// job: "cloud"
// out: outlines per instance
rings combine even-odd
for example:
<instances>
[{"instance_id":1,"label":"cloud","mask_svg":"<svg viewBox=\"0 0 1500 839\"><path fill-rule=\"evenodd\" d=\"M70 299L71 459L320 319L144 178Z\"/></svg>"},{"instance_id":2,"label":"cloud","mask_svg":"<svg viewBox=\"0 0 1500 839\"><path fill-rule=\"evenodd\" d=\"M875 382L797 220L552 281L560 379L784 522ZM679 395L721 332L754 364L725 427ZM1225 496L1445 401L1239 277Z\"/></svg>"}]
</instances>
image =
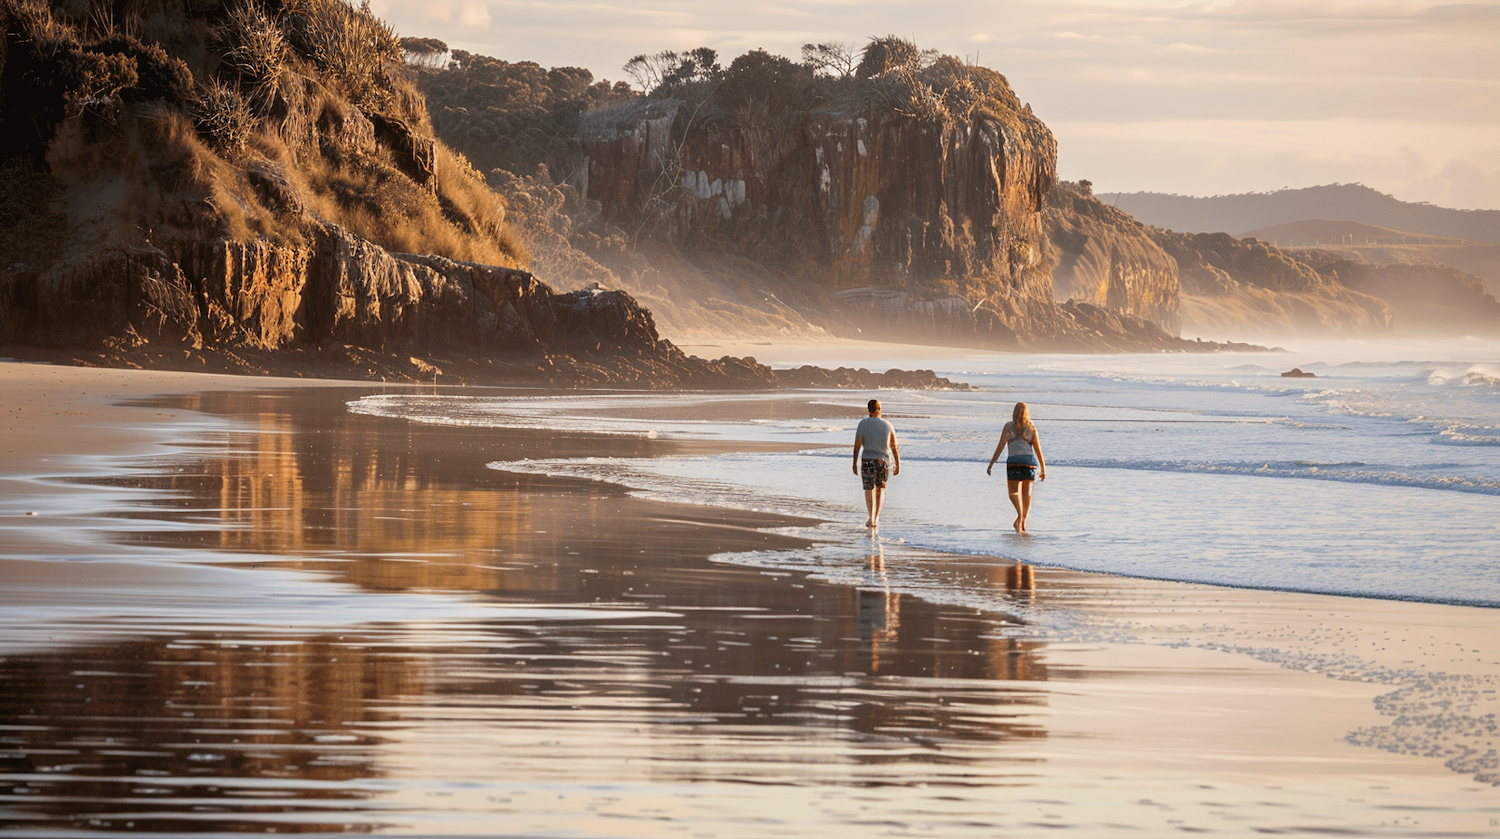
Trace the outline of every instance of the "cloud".
<instances>
[{"instance_id":1,"label":"cloud","mask_svg":"<svg viewBox=\"0 0 1500 839\"><path fill-rule=\"evenodd\" d=\"M1400 186L1401 194L1427 197L1415 198L1409 200L1425 200L1438 205L1463 209L1485 209L1500 208L1500 147L1477 151L1463 157L1442 161L1435 172L1424 175L1418 170Z\"/></svg>"}]
</instances>

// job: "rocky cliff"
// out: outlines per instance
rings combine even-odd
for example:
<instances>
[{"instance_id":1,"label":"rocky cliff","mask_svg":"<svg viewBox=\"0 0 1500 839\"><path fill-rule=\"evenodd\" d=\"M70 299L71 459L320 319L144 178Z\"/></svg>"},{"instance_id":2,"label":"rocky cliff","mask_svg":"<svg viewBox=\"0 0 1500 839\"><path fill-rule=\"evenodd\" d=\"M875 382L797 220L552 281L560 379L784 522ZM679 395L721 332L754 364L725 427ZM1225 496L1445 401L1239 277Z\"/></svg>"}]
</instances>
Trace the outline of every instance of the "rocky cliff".
<instances>
[{"instance_id":1,"label":"rocky cliff","mask_svg":"<svg viewBox=\"0 0 1500 839\"><path fill-rule=\"evenodd\" d=\"M1282 250L1252 238L1238 239L1224 233L1187 234L1153 228L1150 236L1177 261L1183 293L1183 323L1207 334L1378 334L1391 332L1393 322L1391 308L1384 300L1353 290Z\"/></svg>"},{"instance_id":2,"label":"rocky cliff","mask_svg":"<svg viewBox=\"0 0 1500 839\"><path fill-rule=\"evenodd\" d=\"M1300 260L1352 290L1380 298L1391 307L1394 328L1407 333L1461 334L1494 336L1500 333L1500 304L1480 278L1455 268L1439 264L1376 262L1368 261L1352 249L1341 252L1323 249L1306 249L1291 252Z\"/></svg>"},{"instance_id":3,"label":"rocky cliff","mask_svg":"<svg viewBox=\"0 0 1500 839\"><path fill-rule=\"evenodd\" d=\"M529 256L505 218L506 205L467 162L434 139L423 100L406 79L397 38L367 9L335 0L255 0L164 9L145 0L116 2L106 12L83 4L0 0L0 149L0 341L13 356L52 352L99 361L198 368L328 372L330 358L337 373L427 380L445 372L474 381L611 382L651 385L762 386L815 382L827 385L937 387L952 385L927 372L809 371L779 374L751 359L699 360L660 338L650 313L620 290L586 289L558 293L524 269Z\"/></svg>"},{"instance_id":4,"label":"rocky cliff","mask_svg":"<svg viewBox=\"0 0 1500 839\"><path fill-rule=\"evenodd\" d=\"M825 288L949 286L1036 295L1044 290L1039 207L1053 180L1055 149L1050 133L1028 113L1013 127L979 114L966 121L818 109L805 112L794 126L747 127L725 118L696 120L688 102L647 100L591 112L579 132L587 162L584 192L624 222L648 223L679 245L757 254L769 262L795 266Z\"/></svg>"},{"instance_id":5,"label":"rocky cliff","mask_svg":"<svg viewBox=\"0 0 1500 839\"><path fill-rule=\"evenodd\" d=\"M1136 316L1176 334L1181 326L1178 263L1151 238L1147 227L1128 215L1093 198L1089 182L1078 183L1060 182L1048 195L1044 214L1047 258L1052 264L1053 291L1058 299L1075 300L1115 312Z\"/></svg>"},{"instance_id":6,"label":"rocky cliff","mask_svg":"<svg viewBox=\"0 0 1500 839\"><path fill-rule=\"evenodd\" d=\"M741 57L727 70L697 84L663 85L650 96L584 112L577 135L579 157L558 176L602 207L606 222L674 246L699 265L729 258L749 260L788 293L808 299L804 313L837 334L997 348L1146 349L1178 348L1174 281L1165 274L1169 262L1153 244L1153 277L1117 275L1113 293L1080 295L1075 306L1056 303L1042 210L1055 181L1055 141L999 73L946 57L891 64L843 78L818 77L809 67L758 52ZM892 39L877 39L865 50L866 59Z\"/></svg>"}]
</instances>

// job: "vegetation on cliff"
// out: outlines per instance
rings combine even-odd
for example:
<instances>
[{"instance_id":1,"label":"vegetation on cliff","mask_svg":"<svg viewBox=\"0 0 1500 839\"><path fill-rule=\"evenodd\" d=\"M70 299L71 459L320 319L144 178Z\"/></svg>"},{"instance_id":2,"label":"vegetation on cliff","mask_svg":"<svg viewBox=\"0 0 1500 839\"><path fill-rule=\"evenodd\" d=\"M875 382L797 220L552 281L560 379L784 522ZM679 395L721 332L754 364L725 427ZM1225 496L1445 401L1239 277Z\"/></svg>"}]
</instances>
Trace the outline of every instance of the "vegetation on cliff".
<instances>
[{"instance_id":1,"label":"vegetation on cliff","mask_svg":"<svg viewBox=\"0 0 1500 839\"><path fill-rule=\"evenodd\" d=\"M433 139L424 101L406 78L397 37L367 9L335 0L237 0L227 5L189 5L176 12L142 1L103 6L0 0L5 46L0 74L0 152L12 180L27 181L33 202L39 192L66 216L66 249L47 227L11 223L6 240L12 252L66 259L104 247L150 247L163 240L214 238L306 245L329 223L391 250L430 253L512 267L524 265L525 251L504 223L504 207L464 159Z\"/></svg>"}]
</instances>

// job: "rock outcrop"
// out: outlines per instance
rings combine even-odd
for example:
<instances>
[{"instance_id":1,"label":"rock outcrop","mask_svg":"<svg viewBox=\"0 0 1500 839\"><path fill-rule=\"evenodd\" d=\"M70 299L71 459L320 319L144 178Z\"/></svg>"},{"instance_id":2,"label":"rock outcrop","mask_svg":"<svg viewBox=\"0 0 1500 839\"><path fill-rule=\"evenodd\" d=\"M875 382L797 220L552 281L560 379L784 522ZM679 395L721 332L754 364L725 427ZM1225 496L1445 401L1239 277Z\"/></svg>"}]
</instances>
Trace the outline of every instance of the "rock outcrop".
<instances>
[{"instance_id":1,"label":"rock outcrop","mask_svg":"<svg viewBox=\"0 0 1500 839\"><path fill-rule=\"evenodd\" d=\"M695 122L687 102L645 100L588 113L580 135L588 175L584 191L620 219L643 216L677 245L756 254L772 264L794 266L810 280L832 290L865 287L983 286L1029 295L1045 294L1039 208L1054 176L1055 145L1049 132L1031 115L1016 127L980 115L963 122L855 112L809 111L788 137L774 137L775 127L752 129L710 121Z\"/></svg>"},{"instance_id":2,"label":"rock outcrop","mask_svg":"<svg viewBox=\"0 0 1500 839\"><path fill-rule=\"evenodd\" d=\"M1366 261L1357 253L1308 248L1292 252L1297 258L1352 290L1379 298L1390 305L1395 329L1405 332L1484 335L1500 335L1500 303L1489 291L1481 278L1446 265L1414 263L1394 263L1378 264Z\"/></svg>"},{"instance_id":3,"label":"rock outcrop","mask_svg":"<svg viewBox=\"0 0 1500 839\"><path fill-rule=\"evenodd\" d=\"M1140 224L1098 203L1083 185L1055 184L1055 140L998 73L945 58L925 68L837 80L813 79L810 69L752 52L740 72L770 82L766 100L784 100L775 120L734 99L737 63L710 88L661 88L655 95L584 112L577 137L580 158L568 165L570 184L601 206L605 222L653 235L700 265L732 259L752 261L762 282L782 279L778 298L797 296L802 314L837 335L982 348L1113 351L1218 349L1220 345L1180 339L1178 265Z\"/></svg>"},{"instance_id":4,"label":"rock outcrop","mask_svg":"<svg viewBox=\"0 0 1500 839\"><path fill-rule=\"evenodd\" d=\"M1175 280L1170 259L1145 237L1139 271L1122 265L1101 293L1080 294L1076 307L1056 303L1042 209L1055 180L1055 142L1047 129L993 71L944 58L924 69L840 80L814 79L808 68L752 52L745 68L772 79L766 98L787 100L774 118L734 99L737 62L713 90L663 89L656 95L585 112L577 137L581 157L570 166L568 178L585 198L599 202L608 222L655 235L700 263L726 258L749 259L763 267L761 274L784 277L815 309L810 315L838 335L1012 349L1198 349L1201 345L1177 339Z\"/></svg>"},{"instance_id":5,"label":"rock outcrop","mask_svg":"<svg viewBox=\"0 0 1500 839\"><path fill-rule=\"evenodd\" d=\"M1048 194L1044 216L1048 259L1052 264L1053 291L1057 299L1074 300L1124 315L1132 315L1157 325L1164 331L1176 335L1181 327L1178 263L1153 240L1147 227L1125 213L1101 203L1091 194L1091 185L1086 182L1061 182Z\"/></svg>"},{"instance_id":6,"label":"rock outcrop","mask_svg":"<svg viewBox=\"0 0 1500 839\"><path fill-rule=\"evenodd\" d=\"M1208 334L1283 334L1298 333L1331 334L1388 333L1392 327L1391 307L1381 299L1350 289L1277 248L1251 238L1239 239L1224 233L1183 234L1152 227L1150 236L1177 261L1182 292L1184 325Z\"/></svg>"},{"instance_id":7,"label":"rock outcrop","mask_svg":"<svg viewBox=\"0 0 1500 839\"><path fill-rule=\"evenodd\" d=\"M264 243L181 241L159 250L106 250L87 264L25 276L0 277L0 342L33 347L111 347L113 358L196 369L231 356L242 369L266 368L300 373L317 365L308 360L324 349L349 360L344 366L358 372L359 359L380 368L380 375L420 379L442 375L448 381L758 388L780 386L963 388L928 371L800 370L778 372L749 358L702 359L690 356L659 336L650 313L622 291L594 289L557 293L526 271L425 255L393 254L329 224L309 246L280 246Z\"/></svg>"}]
</instances>

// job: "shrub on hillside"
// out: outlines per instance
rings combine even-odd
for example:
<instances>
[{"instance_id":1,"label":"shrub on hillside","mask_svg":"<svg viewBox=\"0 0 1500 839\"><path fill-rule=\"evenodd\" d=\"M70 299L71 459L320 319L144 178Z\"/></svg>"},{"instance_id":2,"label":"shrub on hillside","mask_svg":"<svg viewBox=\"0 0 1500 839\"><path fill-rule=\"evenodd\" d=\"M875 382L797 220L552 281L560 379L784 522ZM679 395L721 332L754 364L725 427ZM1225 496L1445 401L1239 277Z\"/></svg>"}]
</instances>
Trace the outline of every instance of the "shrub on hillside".
<instances>
[{"instance_id":1,"label":"shrub on hillside","mask_svg":"<svg viewBox=\"0 0 1500 839\"><path fill-rule=\"evenodd\" d=\"M86 214L87 223L70 234L68 247L186 238L266 239L289 246L305 242L309 232L331 222L388 249L520 267L528 256L505 222L505 204L463 159L433 142L423 99L406 77L397 36L365 6L334 0L238 0L153 7L124 30L107 18L37 0L0 0L0 19L8 33L0 86L0 160L10 159L32 177L5 175L0 186L30 195L54 181L88 206L68 208L69 215ZM0 209L3 224L23 242L24 219L38 216L37 202L18 198ZM580 86L564 74L558 84Z\"/></svg>"},{"instance_id":2,"label":"shrub on hillside","mask_svg":"<svg viewBox=\"0 0 1500 839\"><path fill-rule=\"evenodd\" d=\"M756 103L773 112L796 108L803 109L809 104L815 78L814 68L756 48L732 61L714 95L715 103L731 113Z\"/></svg>"},{"instance_id":3,"label":"shrub on hillside","mask_svg":"<svg viewBox=\"0 0 1500 839\"><path fill-rule=\"evenodd\" d=\"M285 0L283 14L287 37L294 48L316 68L340 82L346 96L357 105L367 110L390 113L394 116L410 116L395 111L399 104L392 90L390 68L402 65L401 41L392 29L373 14L367 0L357 7L340 0Z\"/></svg>"},{"instance_id":4,"label":"shrub on hillside","mask_svg":"<svg viewBox=\"0 0 1500 839\"><path fill-rule=\"evenodd\" d=\"M171 56L158 44L147 44L128 34L114 33L93 44L93 50L103 54L125 56L134 61L137 78L135 86L120 91L124 101L160 100L180 104L191 103L196 97L194 79L188 67L181 59Z\"/></svg>"},{"instance_id":5,"label":"shrub on hillside","mask_svg":"<svg viewBox=\"0 0 1500 839\"><path fill-rule=\"evenodd\" d=\"M229 23L218 33L224 48L220 70L222 76L236 85L244 95L244 99L257 114L267 114L278 95L283 77L288 70L292 55L291 49L279 23L254 0L242 0L229 11Z\"/></svg>"},{"instance_id":6,"label":"shrub on hillside","mask_svg":"<svg viewBox=\"0 0 1500 839\"><path fill-rule=\"evenodd\" d=\"M872 38L862 51L859 63L855 69L855 76L862 79L878 78L893 73L912 75L920 68L922 53L912 42L891 35L881 38Z\"/></svg>"},{"instance_id":7,"label":"shrub on hillside","mask_svg":"<svg viewBox=\"0 0 1500 839\"><path fill-rule=\"evenodd\" d=\"M243 151L256 127L257 121L250 105L234 86L217 81L207 84L193 105L192 112L195 124L203 137L217 150L223 153L233 155Z\"/></svg>"}]
</instances>

